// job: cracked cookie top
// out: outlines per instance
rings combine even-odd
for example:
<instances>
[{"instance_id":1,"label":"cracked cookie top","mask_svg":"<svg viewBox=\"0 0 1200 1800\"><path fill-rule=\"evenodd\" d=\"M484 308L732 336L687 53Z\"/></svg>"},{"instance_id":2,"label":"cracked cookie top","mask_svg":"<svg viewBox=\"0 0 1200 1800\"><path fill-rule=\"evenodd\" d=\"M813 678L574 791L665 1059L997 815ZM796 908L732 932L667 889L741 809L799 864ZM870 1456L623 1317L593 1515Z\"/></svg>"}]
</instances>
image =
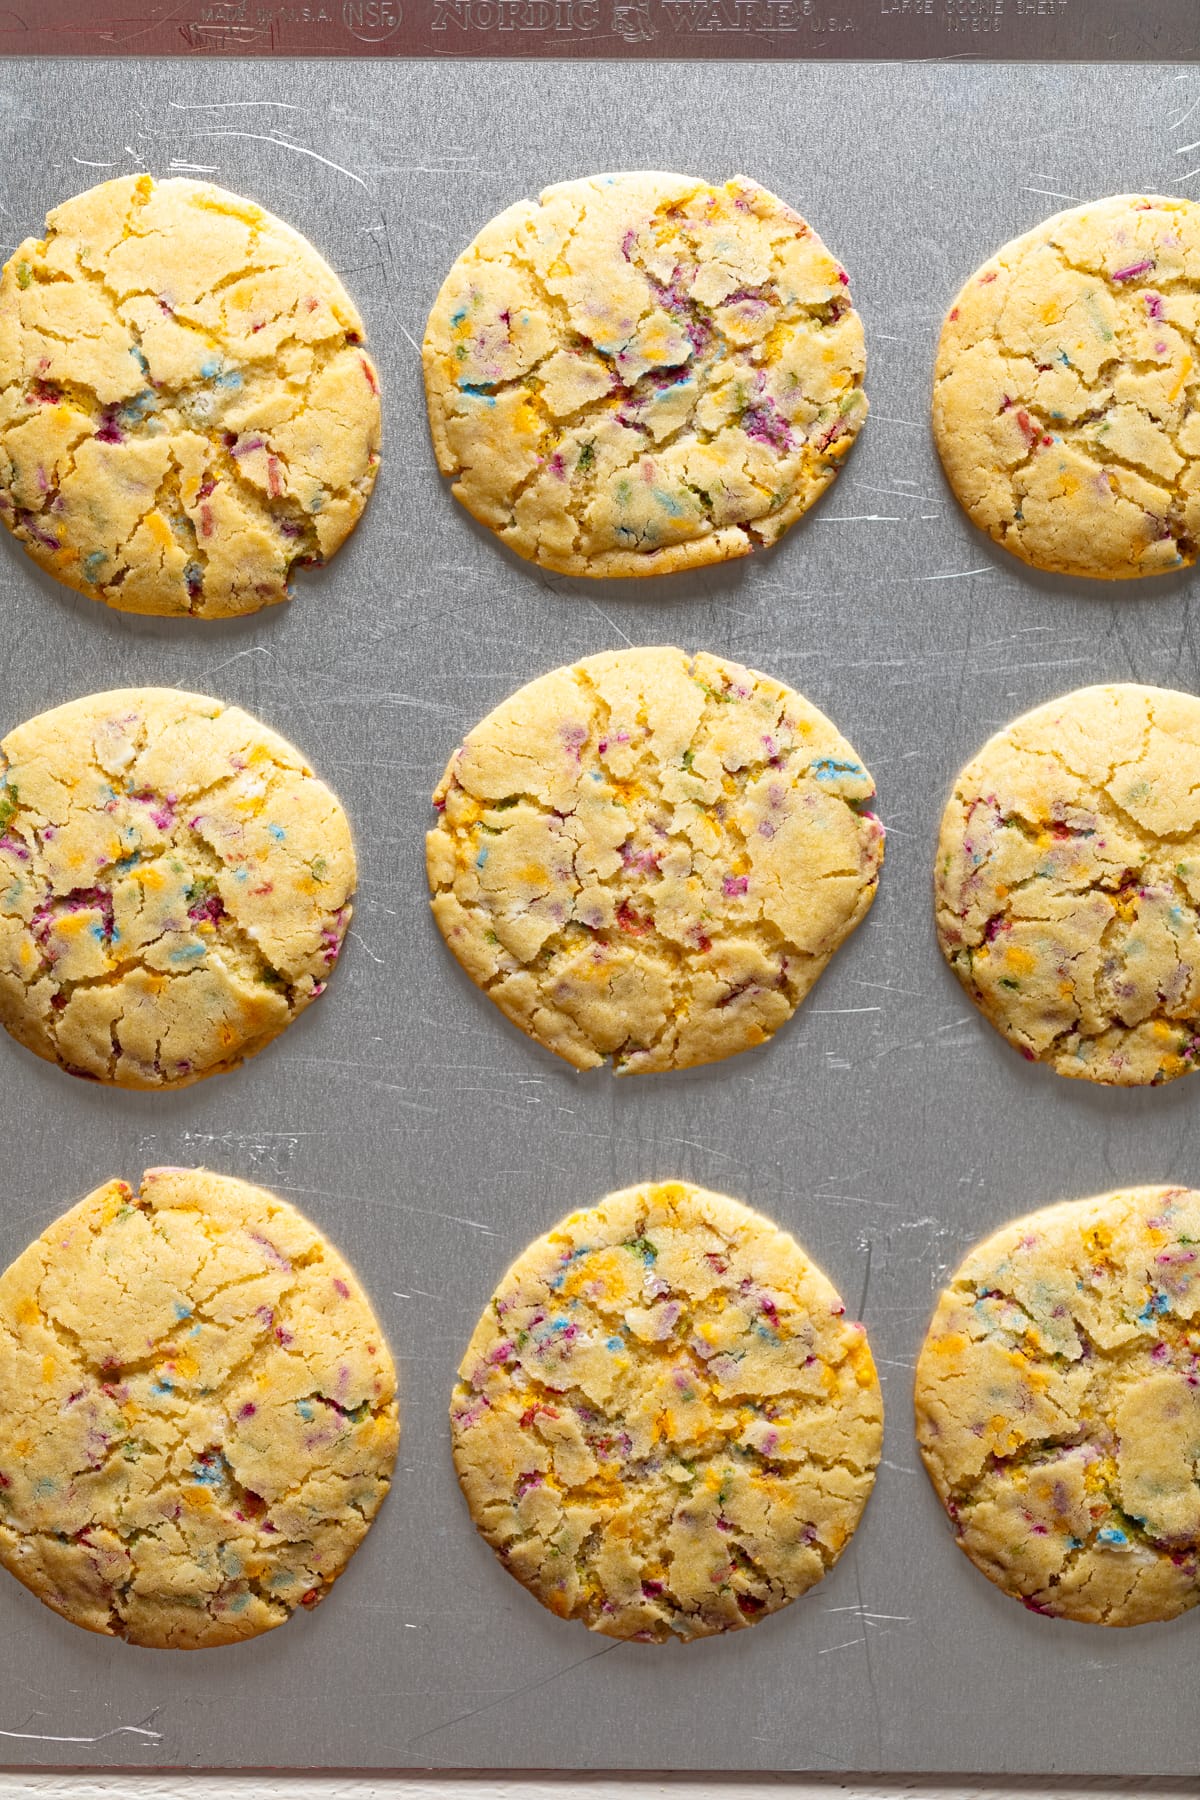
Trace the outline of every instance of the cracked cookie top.
<instances>
[{"instance_id":1,"label":"cracked cookie top","mask_svg":"<svg viewBox=\"0 0 1200 1800\"><path fill-rule=\"evenodd\" d=\"M1200 207L1187 200L1120 195L1061 213L1007 245L970 278L945 321L936 362L933 410L934 435L949 482L974 523L1028 564L1069 575L1113 579L1159 574L1196 561L1200 523Z\"/></svg>"},{"instance_id":2,"label":"cracked cookie top","mask_svg":"<svg viewBox=\"0 0 1200 1800\"><path fill-rule=\"evenodd\" d=\"M452 758L433 799L441 818L426 842L435 920L464 970L520 1029L581 1070L613 1058L618 1072L635 1073L705 1064L762 1043L787 1020L874 899L883 852L883 828L868 807L875 784L826 716L780 682L715 656L659 647L604 653L546 675L514 693L472 731Z\"/></svg>"},{"instance_id":3,"label":"cracked cookie top","mask_svg":"<svg viewBox=\"0 0 1200 1800\"><path fill-rule=\"evenodd\" d=\"M1200 700L1189 694L1124 683L1079 690L1029 712L990 740L958 777L943 816L935 874L936 923L942 951L967 992L996 1028L1028 1058L1046 1063L1062 1075L1127 1086L1164 1082L1194 1070L1200 1053Z\"/></svg>"},{"instance_id":4,"label":"cracked cookie top","mask_svg":"<svg viewBox=\"0 0 1200 1800\"><path fill-rule=\"evenodd\" d=\"M1058 1204L1007 1225L968 1255L941 1296L915 1372L917 1432L924 1463L967 1555L989 1579L1036 1611L1085 1622L1121 1626L1170 1619L1196 1604L1200 1541L1200 1334L1199 1193L1179 1188L1148 1187Z\"/></svg>"},{"instance_id":5,"label":"cracked cookie top","mask_svg":"<svg viewBox=\"0 0 1200 1800\"><path fill-rule=\"evenodd\" d=\"M62 1216L0 1276L0 1563L47 1605L78 1626L152 1648L203 1648L256 1636L322 1599L364 1537L388 1490L399 1434L393 1364L371 1306L345 1261L293 1207L259 1188L200 1170L151 1169L136 1194L124 1181L109 1181Z\"/></svg>"},{"instance_id":6,"label":"cracked cookie top","mask_svg":"<svg viewBox=\"0 0 1200 1800\"><path fill-rule=\"evenodd\" d=\"M231 1068L275 1038L324 988L350 920L356 865L349 824L339 802L291 745L241 710L204 696L153 688L107 692L70 702L17 727L0 744L0 1021L21 1043L76 1075L133 1088L175 1087Z\"/></svg>"},{"instance_id":7,"label":"cracked cookie top","mask_svg":"<svg viewBox=\"0 0 1200 1800\"><path fill-rule=\"evenodd\" d=\"M839 1296L790 1235L738 1202L681 1182L625 1189L570 1217L532 1245L507 1272L470 1340L450 1409L455 1463L473 1520L510 1572L553 1612L615 1638L683 1641L749 1625L803 1594L835 1563L853 1534L872 1487L882 1442L882 1399L864 1329L846 1320Z\"/></svg>"},{"instance_id":8,"label":"cracked cookie top","mask_svg":"<svg viewBox=\"0 0 1200 1800\"><path fill-rule=\"evenodd\" d=\"M288 599L293 570L331 557L353 528L371 491L379 460L380 408L377 374L363 347L363 323L336 275L303 237L253 203L199 181L140 176L110 180L51 211L43 240L23 242L0 273L0 516L42 568L70 587L128 612L215 618L246 613Z\"/></svg>"},{"instance_id":9,"label":"cracked cookie top","mask_svg":"<svg viewBox=\"0 0 1200 1800\"><path fill-rule=\"evenodd\" d=\"M850 303L847 276L807 224L779 199L743 176L717 186L672 173L624 173L561 183L511 207L488 224L452 268L430 314L423 349L429 416L438 465L469 512L521 556L573 576L649 576L726 560L776 541L828 487L866 416L864 331Z\"/></svg>"}]
</instances>

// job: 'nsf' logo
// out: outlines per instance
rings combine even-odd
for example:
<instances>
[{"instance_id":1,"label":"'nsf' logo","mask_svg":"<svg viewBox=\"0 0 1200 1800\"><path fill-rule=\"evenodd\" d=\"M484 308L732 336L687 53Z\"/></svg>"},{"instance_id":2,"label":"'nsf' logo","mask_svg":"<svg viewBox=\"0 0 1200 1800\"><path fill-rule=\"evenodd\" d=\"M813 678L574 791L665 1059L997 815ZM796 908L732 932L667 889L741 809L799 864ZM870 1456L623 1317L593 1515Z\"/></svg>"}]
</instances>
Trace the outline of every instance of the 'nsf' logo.
<instances>
[{"instance_id":1,"label":"'nsf' logo","mask_svg":"<svg viewBox=\"0 0 1200 1800\"><path fill-rule=\"evenodd\" d=\"M362 42L371 43L381 42L392 36L400 27L403 15L400 0L344 0L342 11L343 22L348 31Z\"/></svg>"}]
</instances>

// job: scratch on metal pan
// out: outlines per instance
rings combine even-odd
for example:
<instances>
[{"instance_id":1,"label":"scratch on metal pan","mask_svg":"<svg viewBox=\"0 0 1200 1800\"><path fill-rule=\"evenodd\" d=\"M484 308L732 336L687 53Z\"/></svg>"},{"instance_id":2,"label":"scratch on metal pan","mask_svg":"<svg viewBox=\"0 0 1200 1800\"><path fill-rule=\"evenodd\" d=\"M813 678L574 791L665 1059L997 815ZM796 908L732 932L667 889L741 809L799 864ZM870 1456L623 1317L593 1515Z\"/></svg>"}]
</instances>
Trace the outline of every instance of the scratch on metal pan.
<instances>
[{"instance_id":1,"label":"scratch on metal pan","mask_svg":"<svg viewBox=\"0 0 1200 1800\"><path fill-rule=\"evenodd\" d=\"M310 158L342 174L362 187L365 191L369 191L367 182L359 175L309 147L297 144L275 132L264 134L227 129L203 128L193 131L194 136L209 137L241 138L264 142Z\"/></svg>"},{"instance_id":2,"label":"scratch on metal pan","mask_svg":"<svg viewBox=\"0 0 1200 1800\"><path fill-rule=\"evenodd\" d=\"M29 1730L0 1729L0 1737L15 1740L70 1744L95 1745L122 1734L142 1737L156 1744L163 1742L163 1734L146 1723L136 1724L122 1724L101 1733L88 1735L71 1735L46 1733ZM153 1711L147 1718L152 1719L158 1715Z\"/></svg>"}]
</instances>

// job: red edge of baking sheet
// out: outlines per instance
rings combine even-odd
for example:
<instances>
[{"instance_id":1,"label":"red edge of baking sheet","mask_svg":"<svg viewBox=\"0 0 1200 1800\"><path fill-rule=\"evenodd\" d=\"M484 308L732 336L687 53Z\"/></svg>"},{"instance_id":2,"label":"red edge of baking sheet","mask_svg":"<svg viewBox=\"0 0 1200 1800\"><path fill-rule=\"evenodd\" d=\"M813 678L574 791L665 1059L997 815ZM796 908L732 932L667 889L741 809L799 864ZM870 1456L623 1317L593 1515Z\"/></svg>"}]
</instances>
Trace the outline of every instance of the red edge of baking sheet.
<instances>
[{"instance_id":1,"label":"red edge of baking sheet","mask_svg":"<svg viewBox=\"0 0 1200 1800\"><path fill-rule=\"evenodd\" d=\"M971 59L1037 61L1189 61L1200 57L1200 7L1195 0L178 0L173 4L118 0L64 0L4 6L0 0L0 53L8 55L217 56L453 56L663 58Z\"/></svg>"}]
</instances>

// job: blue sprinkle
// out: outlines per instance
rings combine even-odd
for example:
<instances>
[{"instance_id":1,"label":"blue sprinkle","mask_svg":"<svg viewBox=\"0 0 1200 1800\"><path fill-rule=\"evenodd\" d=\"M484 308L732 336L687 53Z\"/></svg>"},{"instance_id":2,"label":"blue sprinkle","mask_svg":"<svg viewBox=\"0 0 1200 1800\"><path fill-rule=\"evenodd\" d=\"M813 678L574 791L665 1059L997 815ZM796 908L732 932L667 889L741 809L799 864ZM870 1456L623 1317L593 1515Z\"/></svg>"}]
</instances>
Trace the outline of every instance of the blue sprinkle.
<instances>
[{"instance_id":1,"label":"blue sprinkle","mask_svg":"<svg viewBox=\"0 0 1200 1800\"><path fill-rule=\"evenodd\" d=\"M34 1482L34 1494L39 1497L44 1497L54 1493L56 1489L56 1483L52 1478L42 1477Z\"/></svg>"},{"instance_id":2,"label":"blue sprinkle","mask_svg":"<svg viewBox=\"0 0 1200 1800\"><path fill-rule=\"evenodd\" d=\"M285 1570L272 1575L270 1583L271 1587L281 1589L290 1586L295 1578L291 1572Z\"/></svg>"},{"instance_id":3,"label":"blue sprinkle","mask_svg":"<svg viewBox=\"0 0 1200 1800\"><path fill-rule=\"evenodd\" d=\"M314 1409L310 1402L303 1400L296 1401L296 1409L300 1417L307 1422L311 1422L314 1417Z\"/></svg>"},{"instance_id":4,"label":"blue sprinkle","mask_svg":"<svg viewBox=\"0 0 1200 1800\"><path fill-rule=\"evenodd\" d=\"M452 326L457 326L463 322L467 316L467 308L463 307L451 315L450 322Z\"/></svg>"},{"instance_id":5,"label":"blue sprinkle","mask_svg":"<svg viewBox=\"0 0 1200 1800\"><path fill-rule=\"evenodd\" d=\"M222 388L236 390L242 386L242 375L235 370L230 370L218 376L216 385Z\"/></svg>"},{"instance_id":6,"label":"blue sprinkle","mask_svg":"<svg viewBox=\"0 0 1200 1800\"><path fill-rule=\"evenodd\" d=\"M95 585L100 568L108 561L108 553L103 550L98 550L91 553L83 559L83 570L85 578L90 584Z\"/></svg>"},{"instance_id":7,"label":"blue sprinkle","mask_svg":"<svg viewBox=\"0 0 1200 1800\"><path fill-rule=\"evenodd\" d=\"M192 1314L192 1309L184 1303L178 1301L174 1303L174 1312L177 1320L183 1320L189 1318Z\"/></svg>"},{"instance_id":8,"label":"blue sprinkle","mask_svg":"<svg viewBox=\"0 0 1200 1800\"><path fill-rule=\"evenodd\" d=\"M157 397L152 390L147 389L134 396L123 404L120 410L120 421L127 426L141 422L146 416L157 409Z\"/></svg>"},{"instance_id":9,"label":"blue sprinkle","mask_svg":"<svg viewBox=\"0 0 1200 1800\"><path fill-rule=\"evenodd\" d=\"M240 1613L244 1611L249 1602L249 1595L245 1593L240 1593L235 1597L231 1603L230 1610L235 1613Z\"/></svg>"},{"instance_id":10,"label":"blue sprinkle","mask_svg":"<svg viewBox=\"0 0 1200 1800\"><path fill-rule=\"evenodd\" d=\"M170 951L170 961L179 963L192 961L205 955L206 951L203 943L181 946Z\"/></svg>"},{"instance_id":11,"label":"blue sprinkle","mask_svg":"<svg viewBox=\"0 0 1200 1800\"><path fill-rule=\"evenodd\" d=\"M201 1327L198 1323L192 1329L188 1336L193 1339L199 1336L201 1332Z\"/></svg>"},{"instance_id":12,"label":"blue sprinkle","mask_svg":"<svg viewBox=\"0 0 1200 1800\"><path fill-rule=\"evenodd\" d=\"M1097 1543L1112 1546L1125 1546L1128 1542L1127 1535L1121 1530L1115 1527L1103 1527L1097 1534Z\"/></svg>"},{"instance_id":13,"label":"blue sprinkle","mask_svg":"<svg viewBox=\"0 0 1200 1800\"><path fill-rule=\"evenodd\" d=\"M248 878L248 872L244 869L240 869L235 872L235 879L241 882L245 882Z\"/></svg>"},{"instance_id":14,"label":"blue sprinkle","mask_svg":"<svg viewBox=\"0 0 1200 1800\"><path fill-rule=\"evenodd\" d=\"M488 847L481 848L476 858L476 866L482 868L486 863L488 856Z\"/></svg>"},{"instance_id":15,"label":"blue sprinkle","mask_svg":"<svg viewBox=\"0 0 1200 1800\"><path fill-rule=\"evenodd\" d=\"M89 929L91 934L98 942L102 943L106 941L106 930L103 922L99 922L92 925Z\"/></svg>"},{"instance_id":16,"label":"blue sprinkle","mask_svg":"<svg viewBox=\"0 0 1200 1800\"><path fill-rule=\"evenodd\" d=\"M207 380L212 378L218 374L221 368L220 358L210 357L202 363L200 371L202 377Z\"/></svg>"},{"instance_id":17,"label":"blue sprinkle","mask_svg":"<svg viewBox=\"0 0 1200 1800\"><path fill-rule=\"evenodd\" d=\"M835 780L842 775L862 775L864 771L861 764L851 761L845 761L832 758L822 758L812 763L810 772L819 780Z\"/></svg>"},{"instance_id":18,"label":"blue sprinkle","mask_svg":"<svg viewBox=\"0 0 1200 1800\"><path fill-rule=\"evenodd\" d=\"M606 1347L611 1351L618 1352L624 1349L624 1340L619 1336L614 1336L606 1340Z\"/></svg>"},{"instance_id":19,"label":"blue sprinkle","mask_svg":"<svg viewBox=\"0 0 1200 1800\"><path fill-rule=\"evenodd\" d=\"M221 1484L223 1477L222 1460L215 1458L211 1461L202 1461L193 1466L191 1473L192 1480L199 1485L209 1487L216 1487Z\"/></svg>"},{"instance_id":20,"label":"blue sprinkle","mask_svg":"<svg viewBox=\"0 0 1200 1800\"><path fill-rule=\"evenodd\" d=\"M139 347L135 345L130 347L130 354L138 364L143 374L149 374L149 365L144 355Z\"/></svg>"},{"instance_id":21,"label":"blue sprinkle","mask_svg":"<svg viewBox=\"0 0 1200 1800\"><path fill-rule=\"evenodd\" d=\"M151 1393L158 1395L168 1395L174 1392L173 1384L168 1380L164 1379L162 1380L157 1380L152 1384Z\"/></svg>"},{"instance_id":22,"label":"blue sprinkle","mask_svg":"<svg viewBox=\"0 0 1200 1800\"><path fill-rule=\"evenodd\" d=\"M1170 1304L1169 1297L1164 1293L1157 1293L1150 1298L1141 1313L1137 1315L1138 1323L1146 1325L1152 1324L1156 1316L1162 1315L1169 1310Z\"/></svg>"},{"instance_id":23,"label":"blue sprinkle","mask_svg":"<svg viewBox=\"0 0 1200 1800\"><path fill-rule=\"evenodd\" d=\"M273 839L278 842L284 841L286 837L286 830L281 826L274 824L268 824L268 830Z\"/></svg>"}]
</instances>

